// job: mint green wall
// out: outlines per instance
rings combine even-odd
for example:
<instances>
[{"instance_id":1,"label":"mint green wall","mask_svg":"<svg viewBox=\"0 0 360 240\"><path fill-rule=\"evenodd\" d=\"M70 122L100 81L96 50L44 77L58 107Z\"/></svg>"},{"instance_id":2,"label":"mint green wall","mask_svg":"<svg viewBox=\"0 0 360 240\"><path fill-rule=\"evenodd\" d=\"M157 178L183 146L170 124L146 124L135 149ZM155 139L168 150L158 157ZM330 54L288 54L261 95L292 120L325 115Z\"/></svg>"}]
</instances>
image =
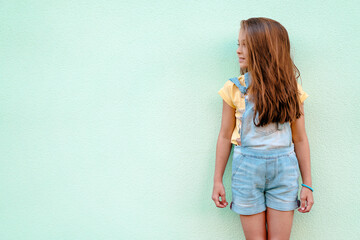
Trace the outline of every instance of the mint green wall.
<instances>
[{"instance_id":1,"label":"mint green wall","mask_svg":"<svg viewBox=\"0 0 360 240\"><path fill-rule=\"evenodd\" d=\"M354 239L360 235L359 128L359 70L360 7L357 1L263 1L104 1L96 0L26 1L0 1L0 130L1 134L0 201L0 239L4 240L181 239L244 239L239 216L227 208L217 209L211 199L216 143L221 121L222 101L217 92L229 78L240 74L235 52L240 20L260 16L272 18L283 24L289 32L295 62L301 73L303 88L311 96L305 101L306 127L310 143L315 204L311 213L303 214L296 211L291 239ZM224 176L227 200L231 202L231 158Z\"/></svg>"}]
</instances>

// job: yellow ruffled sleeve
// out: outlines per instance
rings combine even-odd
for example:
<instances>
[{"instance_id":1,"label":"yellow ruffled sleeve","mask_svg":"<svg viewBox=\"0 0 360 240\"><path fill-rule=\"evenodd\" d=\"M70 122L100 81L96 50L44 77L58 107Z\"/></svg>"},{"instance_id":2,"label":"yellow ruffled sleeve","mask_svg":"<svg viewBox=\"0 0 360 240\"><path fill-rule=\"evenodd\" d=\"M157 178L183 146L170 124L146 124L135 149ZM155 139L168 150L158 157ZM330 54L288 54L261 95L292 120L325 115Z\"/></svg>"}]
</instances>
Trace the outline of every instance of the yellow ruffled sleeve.
<instances>
[{"instance_id":1,"label":"yellow ruffled sleeve","mask_svg":"<svg viewBox=\"0 0 360 240\"><path fill-rule=\"evenodd\" d=\"M309 96L303 89L301 85L298 83L297 82L298 89L300 96L300 100L302 104Z\"/></svg>"},{"instance_id":2,"label":"yellow ruffled sleeve","mask_svg":"<svg viewBox=\"0 0 360 240\"><path fill-rule=\"evenodd\" d=\"M233 89L234 85L236 87L234 83L229 80L224 84L224 85L218 92L218 93L227 104L233 108L236 108L233 102L234 96L233 97L234 92Z\"/></svg>"}]
</instances>

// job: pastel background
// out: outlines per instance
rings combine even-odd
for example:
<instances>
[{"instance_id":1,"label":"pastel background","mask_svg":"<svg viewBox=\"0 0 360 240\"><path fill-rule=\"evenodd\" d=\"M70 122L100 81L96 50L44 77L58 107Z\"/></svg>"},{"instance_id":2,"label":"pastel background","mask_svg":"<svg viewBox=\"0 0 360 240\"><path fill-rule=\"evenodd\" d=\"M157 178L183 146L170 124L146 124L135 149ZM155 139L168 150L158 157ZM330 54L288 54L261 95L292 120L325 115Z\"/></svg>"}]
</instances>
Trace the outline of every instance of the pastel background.
<instances>
[{"instance_id":1,"label":"pastel background","mask_svg":"<svg viewBox=\"0 0 360 240\"><path fill-rule=\"evenodd\" d=\"M227 207L219 210L211 200L216 144L221 122L222 100L217 92L229 78L239 75L239 66L235 52L240 20L260 16L272 18L283 24L290 36L294 61L300 71L303 89L310 95L305 102L306 130L309 138L315 203L310 213L302 214L296 211L291 239L300 240L358 239L360 234L360 184L359 77L360 4L356 1L170 1L61 0L55 1L18 0L0 1L0 240L23 240L198 239L245 239L239 217ZM231 201L231 155L224 176L227 201Z\"/></svg>"}]
</instances>

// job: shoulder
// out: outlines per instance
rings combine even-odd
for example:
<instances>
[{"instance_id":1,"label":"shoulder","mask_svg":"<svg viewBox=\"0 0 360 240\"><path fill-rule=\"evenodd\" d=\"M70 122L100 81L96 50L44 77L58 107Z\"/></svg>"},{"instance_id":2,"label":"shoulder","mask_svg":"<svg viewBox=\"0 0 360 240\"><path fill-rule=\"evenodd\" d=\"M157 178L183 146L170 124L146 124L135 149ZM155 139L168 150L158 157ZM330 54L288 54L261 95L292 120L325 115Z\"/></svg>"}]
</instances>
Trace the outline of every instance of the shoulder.
<instances>
[{"instance_id":1,"label":"shoulder","mask_svg":"<svg viewBox=\"0 0 360 240\"><path fill-rule=\"evenodd\" d=\"M239 81L241 85L246 86L245 80L245 76L244 75L240 75L238 78Z\"/></svg>"},{"instance_id":2,"label":"shoulder","mask_svg":"<svg viewBox=\"0 0 360 240\"><path fill-rule=\"evenodd\" d=\"M299 91L303 91L302 85L299 85L301 84L297 82L297 86Z\"/></svg>"},{"instance_id":3,"label":"shoulder","mask_svg":"<svg viewBox=\"0 0 360 240\"><path fill-rule=\"evenodd\" d=\"M236 82L236 78L240 83L241 85L243 81L244 83L244 78L242 74L241 76L237 77L230 78L225 82L223 86L218 92L218 93L224 100L229 105L234 108L236 108L236 105L235 105L237 97L239 90L235 83L233 82Z\"/></svg>"},{"instance_id":4,"label":"shoulder","mask_svg":"<svg viewBox=\"0 0 360 240\"><path fill-rule=\"evenodd\" d=\"M235 84L233 82L233 80L232 82L229 78L224 84L224 87L228 88L232 88Z\"/></svg>"},{"instance_id":5,"label":"shoulder","mask_svg":"<svg viewBox=\"0 0 360 240\"><path fill-rule=\"evenodd\" d=\"M301 102L302 104L305 100L305 99L309 97L309 96L303 89L302 85L300 85L297 81L297 86L300 97Z\"/></svg>"},{"instance_id":6,"label":"shoulder","mask_svg":"<svg viewBox=\"0 0 360 240\"><path fill-rule=\"evenodd\" d=\"M224 87L232 88L236 88L236 84L239 83L244 86L246 86L245 82L245 78L244 75L240 75L240 76L230 78L225 82Z\"/></svg>"}]
</instances>

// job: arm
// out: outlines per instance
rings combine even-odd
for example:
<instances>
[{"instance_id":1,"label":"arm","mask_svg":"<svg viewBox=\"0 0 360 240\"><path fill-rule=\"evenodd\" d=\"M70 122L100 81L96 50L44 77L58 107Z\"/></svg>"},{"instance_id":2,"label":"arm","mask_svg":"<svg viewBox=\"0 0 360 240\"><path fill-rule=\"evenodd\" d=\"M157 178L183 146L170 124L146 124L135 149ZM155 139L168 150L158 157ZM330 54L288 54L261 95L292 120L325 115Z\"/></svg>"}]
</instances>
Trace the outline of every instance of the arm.
<instances>
[{"instance_id":1,"label":"arm","mask_svg":"<svg viewBox=\"0 0 360 240\"><path fill-rule=\"evenodd\" d=\"M302 115L302 116L294 121L291 125L292 135L292 139L294 143L295 152L298 160L301 174L303 183L311 187L312 187L311 171L310 158L310 153L309 144L305 129L305 122L304 115ZM305 113L304 112L304 106L303 102L300 106L301 112Z\"/></svg>"},{"instance_id":2,"label":"arm","mask_svg":"<svg viewBox=\"0 0 360 240\"><path fill-rule=\"evenodd\" d=\"M223 105L222 116L221 127L217 142L216 151L216 158L214 178L214 183L222 183L222 179L230 153L231 149L231 137L236 123L235 118L235 109L230 106L223 100Z\"/></svg>"},{"instance_id":3,"label":"arm","mask_svg":"<svg viewBox=\"0 0 360 240\"><path fill-rule=\"evenodd\" d=\"M311 173L310 158L310 153L308 140L305 129L305 122L303 114L300 118L295 120L291 125L292 134L294 145L296 155L299 163L299 167L301 172L303 183L311 187L312 187ZM314 203L313 195L311 190L302 186L300 194L301 205L298 211L304 213L309 212L312 207ZM301 103L300 108L301 112L304 112L304 107Z\"/></svg>"}]
</instances>

